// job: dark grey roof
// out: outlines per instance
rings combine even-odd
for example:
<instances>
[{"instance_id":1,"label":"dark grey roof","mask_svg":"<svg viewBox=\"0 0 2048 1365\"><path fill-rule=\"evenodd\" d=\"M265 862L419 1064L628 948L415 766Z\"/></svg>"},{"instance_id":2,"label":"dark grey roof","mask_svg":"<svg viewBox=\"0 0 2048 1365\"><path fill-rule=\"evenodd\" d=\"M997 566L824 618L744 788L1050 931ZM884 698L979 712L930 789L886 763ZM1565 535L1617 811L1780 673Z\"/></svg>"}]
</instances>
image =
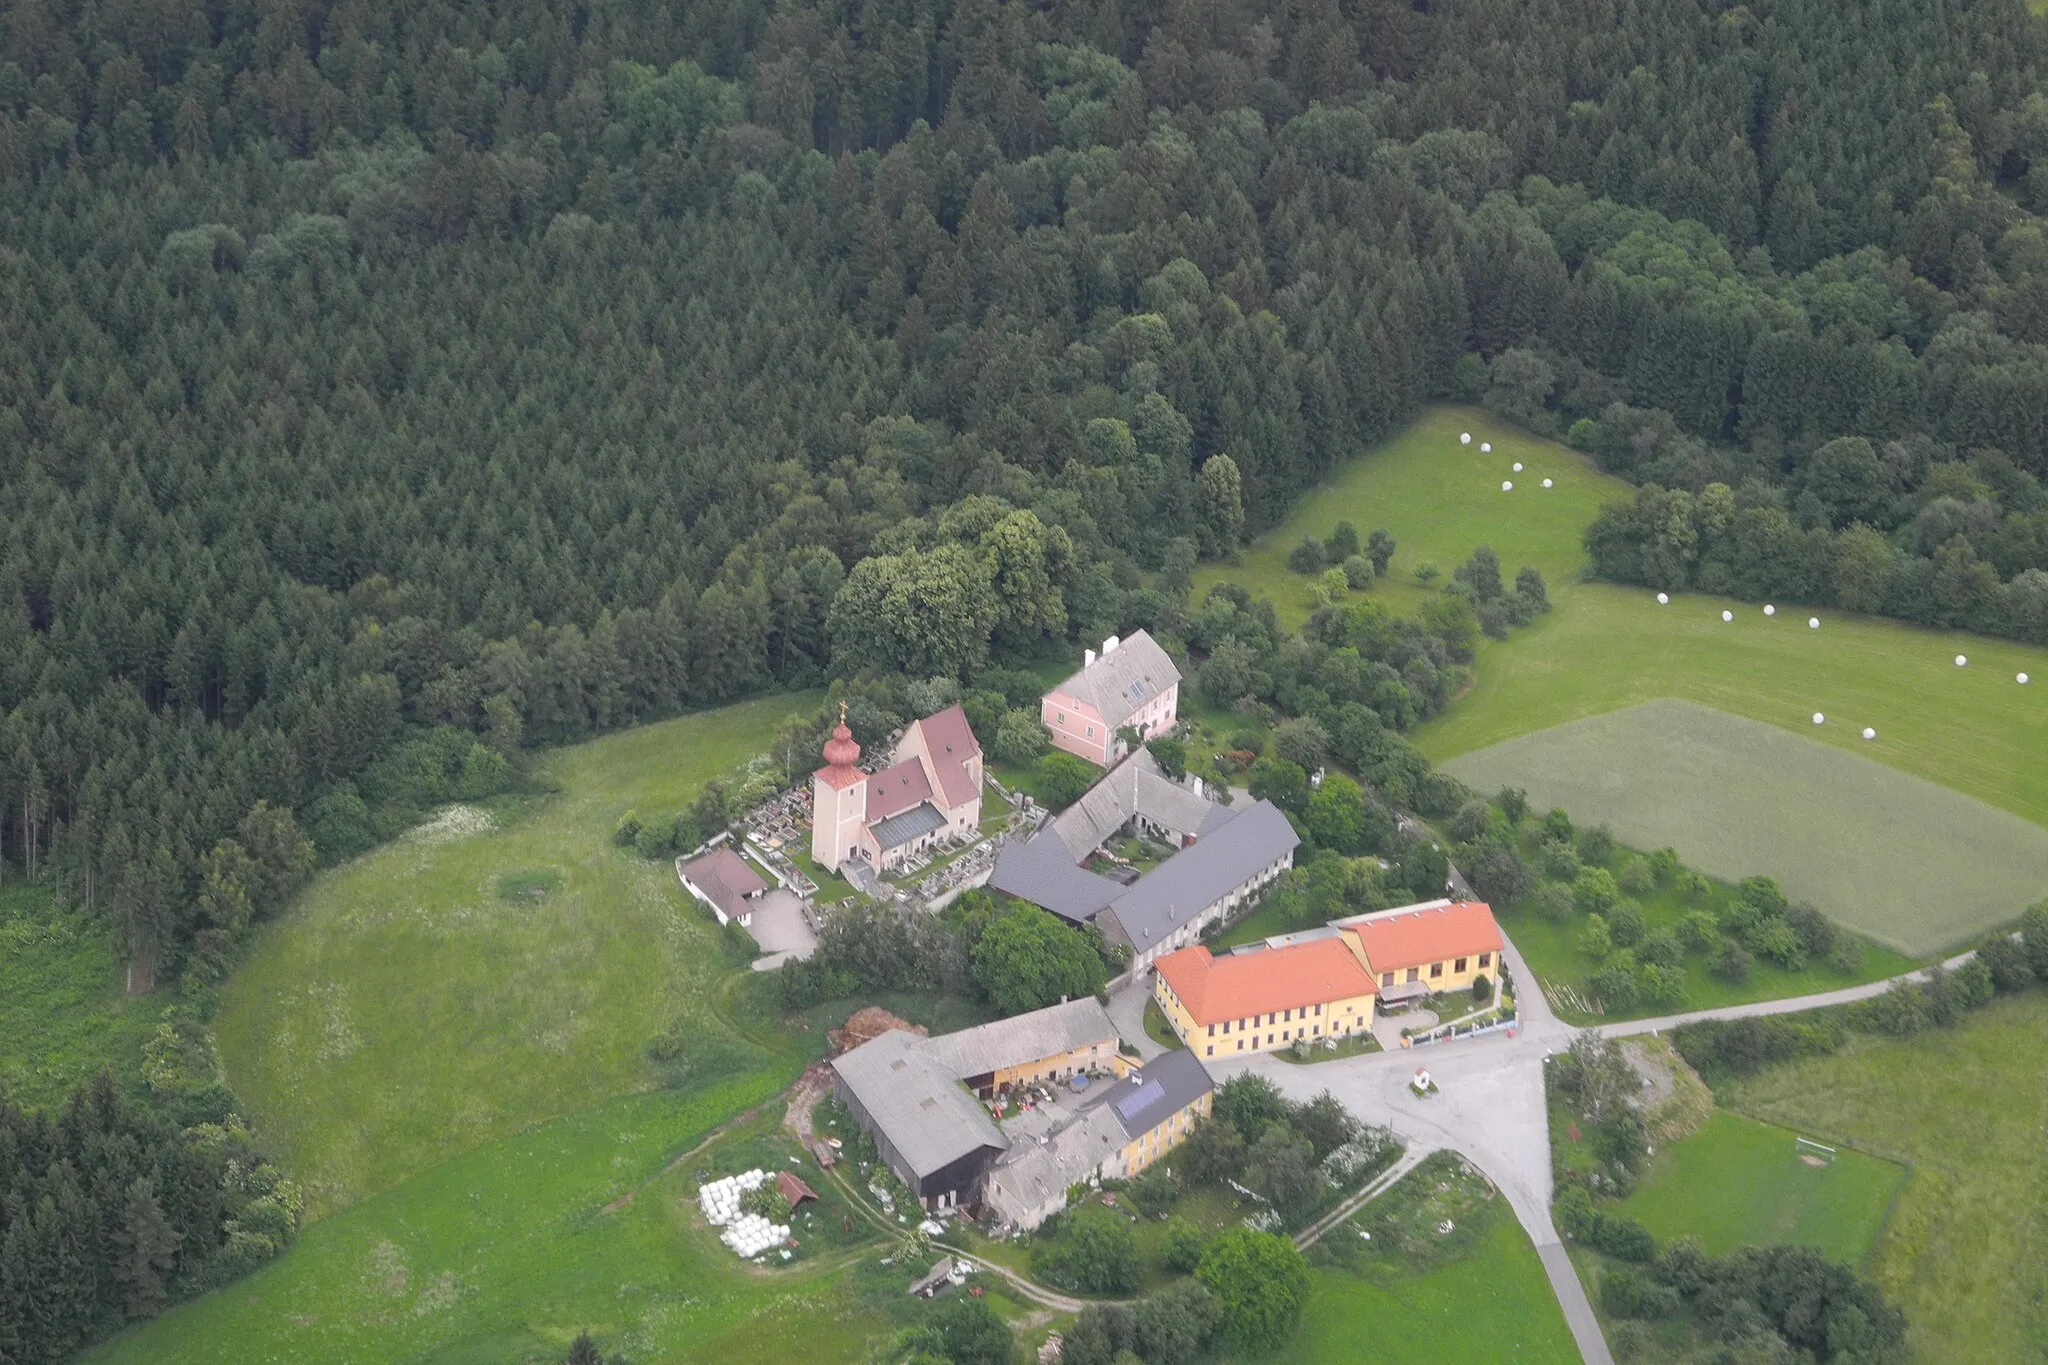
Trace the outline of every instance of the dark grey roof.
<instances>
[{"instance_id":1,"label":"dark grey roof","mask_svg":"<svg viewBox=\"0 0 2048 1365\"><path fill-rule=\"evenodd\" d=\"M1133 949L1142 952L1159 943L1220 898L1248 882L1255 874L1297 848L1299 840L1283 812L1264 799L1251 805L1221 827L1159 865L1122 894L1108 907Z\"/></svg>"},{"instance_id":2,"label":"dark grey roof","mask_svg":"<svg viewBox=\"0 0 2048 1365\"><path fill-rule=\"evenodd\" d=\"M880 1132L921 1180L980 1148L1006 1149L1009 1143L980 1105L926 1048L926 1041L902 1030L891 1030L835 1059L831 1065Z\"/></svg>"},{"instance_id":3,"label":"dark grey roof","mask_svg":"<svg viewBox=\"0 0 2048 1365\"><path fill-rule=\"evenodd\" d=\"M1062 681L1057 690L1093 705L1111 730L1121 725L1133 714L1180 680L1181 674L1165 651L1142 629L1121 641L1117 647Z\"/></svg>"},{"instance_id":4,"label":"dark grey roof","mask_svg":"<svg viewBox=\"0 0 2048 1365\"><path fill-rule=\"evenodd\" d=\"M1109 1102L1130 1138L1137 1139L1214 1088L1212 1078L1191 1050L1183 1047L1157 1057L1119 1083Z\"/></svg>"},{"instance_id":5,"label":"dark grey roof","mask_svg":"<svg viewBox=\"0 0 2048 1365\"><path fill-rule=\"evenodd\" d=\"M1179 834L1197 834L1214 827L1213 816L1218 807L1195 791L1169 779L1149 752L1141 747L1117 764L1082 797L1046 824L1046 832L1060 839L1072 860L1079 863L1134 817L1141 814L1156 825Z\"/></svg>"},{"instance_id":6,"label":"dark grey roof","mask_svg":"<svg viewBox=\"0 0 2048 1365\"><path fill-rule=\"evenodd\" d=\"M1069 1052L1093 1044L1107 1043L1109 1054L1115 1054L1118 1031L1101 1004L1092 995L927 1040L923 1049L956 1077L963 1079Z\"/></svg>"},{"instance_id":7,"label":"dark grey roof","mask_svg":"<svg viewBox=\"0 0 2048 1365\"><path fill-rule=\"evenodd\" d=\"M897 847L944 826L946 822L945 817L930 802L921 802L916 806L874 824L871 829L879 848L885 850Z\"/></svg>"},{"instance_id":8,"label":"dark grey roof","mask_svg":"<svg viewBox=\"0 0 2048 1365\"><path fill-rule=\"evenodd\" d=\"M994 889L1030 902L1074 923L1087 922L1127 888L1076 866L1067 856L1064 844L1054 836L1042 834L1030 841L1008 841L1000 850L988 884Z\"/></svg>"}]
</instances>

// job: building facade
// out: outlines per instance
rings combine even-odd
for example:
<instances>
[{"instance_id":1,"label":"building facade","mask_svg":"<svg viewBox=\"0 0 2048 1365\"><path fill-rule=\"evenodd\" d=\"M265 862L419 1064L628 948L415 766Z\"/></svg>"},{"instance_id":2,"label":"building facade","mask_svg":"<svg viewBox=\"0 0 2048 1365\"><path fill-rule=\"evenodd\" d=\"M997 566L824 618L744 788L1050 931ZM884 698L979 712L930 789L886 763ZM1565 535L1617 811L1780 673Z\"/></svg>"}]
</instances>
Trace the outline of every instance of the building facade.
<instances>
[{"instance_id":1,"label":"building facade","mask_svg":"<svg viewBox=\"0 0 2048 1365\"><path fill-rule=\"evenodd\" d=\"M899 740L889 765L871 774L858 766L861 750L845 723L844 714L823 747L824 765L813 774L812 857L832 872L856 859L883 873L941 843L968 838L979 829L984 771L982 750L958 705L911 723Z\"/></svg>"},{"instance_id":2,"label":"building facade","mask_svg":"<svg viewBox=\"0 0 2048 1365\"><path fill-rule=\"evenodd\" d=\"M1158 961L1153 996L1178 1036L1198 1055L1209 1060L1288 1047L1297 1042L1349 1037L1369 1030L1375 1013L1374 981L1340 938L1333 935L1285 947L1256 949L1217 956L1202 944L1184 948Z\"/></svg>"},{"instance_id":3,"label":"building facade","mask_svg":"<svg viewBox=\"0 0 2048 1365\"><path fill-rule=\"evenodd\" d=\"M1484 978L1497 990L1504 940L1489 906L1481 902L1437 900L1355 916L1333 922L1360 963L1372 974L1382 1005L1397 1005L1432 994L1470 990L1477 979Z\"/></svg>"},{"instance_id":4,"label":"building facade","mask_svg":"<svg viewBox=\"0 0 2048 1365\"><path fill-rule=\"evenodd\" d=\"M1128 753L1128 746L1117 731L1134 726L1145 740L1169 732L1177 722L1178 667L1149 634L1141 630L1122 640L1113 635L1104 640L1101 653L1085 650L1083 667L1041 697L1041 717L1054 746L1106 768Z\"/></svg>"}]
</instances>

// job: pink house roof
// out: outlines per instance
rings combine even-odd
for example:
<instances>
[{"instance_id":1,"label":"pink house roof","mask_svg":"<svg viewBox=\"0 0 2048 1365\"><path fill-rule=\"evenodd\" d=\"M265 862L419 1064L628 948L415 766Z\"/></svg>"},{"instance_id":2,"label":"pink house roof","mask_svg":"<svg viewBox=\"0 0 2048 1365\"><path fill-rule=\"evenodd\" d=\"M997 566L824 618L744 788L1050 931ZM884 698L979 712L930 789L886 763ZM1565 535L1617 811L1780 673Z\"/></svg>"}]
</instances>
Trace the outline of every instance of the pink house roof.
<instances>
[{"instance_id":1,"label":"pink house roof","mask_svg":"<svg viewBox=\"0 0 2048 1365\"><path fill-rule=\"evenodd\" d=\"M916 722L923 736L925 752L930 761L946 806L956 808L966 804L978 795L979 787L969 769L969 762L982 752L961 706L956 704Z\"/></svg>"},{"instance_id":2,"label":"pink house roof","mask_svg":"<svg viewBox=\"0 0 2048 1365\"><path fill-rule=\"evenodd\" d=\"M893 765L873 775L868 781L866 819L871 825L933 798L933 789L921 763L914 757Z\"/></svg>"}]
</instances>

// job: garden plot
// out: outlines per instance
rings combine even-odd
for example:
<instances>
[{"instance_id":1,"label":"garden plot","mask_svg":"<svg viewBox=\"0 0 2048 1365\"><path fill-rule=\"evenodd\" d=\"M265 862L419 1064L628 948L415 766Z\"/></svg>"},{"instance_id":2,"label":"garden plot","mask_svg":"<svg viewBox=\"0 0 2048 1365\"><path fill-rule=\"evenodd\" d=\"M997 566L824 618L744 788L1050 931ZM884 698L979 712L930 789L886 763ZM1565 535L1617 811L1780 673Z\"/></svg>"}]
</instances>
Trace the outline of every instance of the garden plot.
<instances>
[{"instance_id":1,"label":"garden plot","mask_svg":"<svg viewBox=\"0 0 2048 1365\"><path fill-rule=\"evenodd\" d=\"M1776 727L1667 698L1550 728L1449 760L1444 767L1478 790L1523 787L1536 807L1562 806L1582 823L1607 822L1623 842L1638 848L1673 847L1688 864L1731 881L1757 872L1775 876L1793 898L1809 900L1839 922L1910 954L1926 955L1951 947L2016 916L2048 886L2048 829L1918 777Z\"/></svg>"}]
</instances>

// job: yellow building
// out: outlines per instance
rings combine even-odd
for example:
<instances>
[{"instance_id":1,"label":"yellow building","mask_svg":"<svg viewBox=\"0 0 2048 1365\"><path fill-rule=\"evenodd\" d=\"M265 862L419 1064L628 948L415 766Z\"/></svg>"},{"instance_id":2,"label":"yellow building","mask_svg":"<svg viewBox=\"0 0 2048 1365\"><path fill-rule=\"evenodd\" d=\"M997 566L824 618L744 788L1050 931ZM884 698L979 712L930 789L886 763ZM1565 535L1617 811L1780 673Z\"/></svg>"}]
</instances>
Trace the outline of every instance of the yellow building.
<instances>
[{"instance_id":1,"label":"yellow building","mask_svg":"<svg viewBox=\"0 0 2048 1365\"><path fill-rule=\"evenodd\" d=\"M1092 1091L1084 1098L1063 1096L1055 1112L1071 1113L1047 1131L1013 1143L989 1172L986 1201L1001 1218L1027 1229L1068 1206L1069 1191L1107 1179L1130 1179L1159 1162L1186 1139L1198 1121L1212 1111L1213 1080L1192 1051L1179 1048L1145 1063L1098 1096Z\"/></svg>"},{"instance_id":2,"label":"yellow building","mask_svg":"<svg viewBox=\"0 0 2048 1365\"><path fill-rule=\"evenodd\" d=\"M1216 956L1199 944L1168 955L1157 962L1153 996L1178 1035L1196 1055L1209 1060L1368 1031L1373 1017L1375 989L1372 976L1340 935Z\"/></svg>"},{"instance_id":3,"label":"yellow building","mask_svg":"<svg viewBox=\"0 0 2048 1365\"><path fill-rule=\"evenodd\" d=\"M1109 1073L1120 1078L1130 1065L1121 1054L1116 1027L1094 996L1087 997L930 1039L923 1045L931 1056L984 1100L1021 1086L1061 1081L1079 1073Z\"/></svg>"},{"instance_id":4,"label":"yellow building","mask_svg":"<svg viewBox=\"0 0 2048 1365\"><path fill-rule=\"evenodd\" d=\"M1333 922L1357 961L1371 974L1382 1006L1397 1004L1433 993L1469 991L1475 979L1483 977L1497 988L1504 941L1489 906L1481 902L1439 900L1351 917Z\"/></svg>"}]
</instances>

